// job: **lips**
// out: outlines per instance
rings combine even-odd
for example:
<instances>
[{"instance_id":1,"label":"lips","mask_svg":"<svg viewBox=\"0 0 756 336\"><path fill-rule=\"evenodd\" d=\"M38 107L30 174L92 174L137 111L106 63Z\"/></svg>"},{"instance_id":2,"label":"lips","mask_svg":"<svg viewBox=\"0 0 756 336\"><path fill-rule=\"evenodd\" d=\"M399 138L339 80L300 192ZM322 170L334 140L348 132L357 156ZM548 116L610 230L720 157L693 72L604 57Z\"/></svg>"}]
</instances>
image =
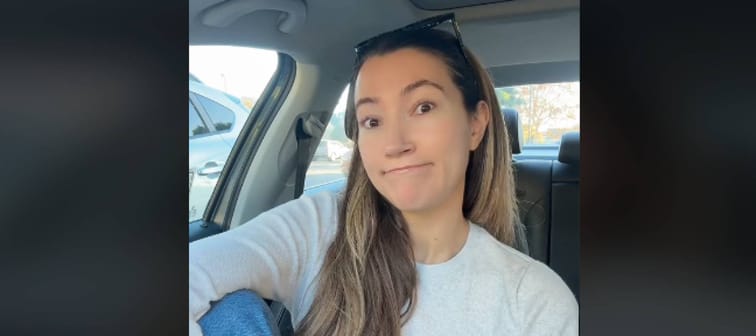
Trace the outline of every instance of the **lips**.
<instances>
[{"instance_id":1,"label":"lips","mask_svg":"<svg viewBox=\"0 0 756 336\"><path fill-rule=\"evenodd\" d=\"M388 170L383 174L391 174L389 173L399 174L408 172L431 165L431 163L422 163L424 164L409 165L393 168Z\"/></svg>"}]
</instances>

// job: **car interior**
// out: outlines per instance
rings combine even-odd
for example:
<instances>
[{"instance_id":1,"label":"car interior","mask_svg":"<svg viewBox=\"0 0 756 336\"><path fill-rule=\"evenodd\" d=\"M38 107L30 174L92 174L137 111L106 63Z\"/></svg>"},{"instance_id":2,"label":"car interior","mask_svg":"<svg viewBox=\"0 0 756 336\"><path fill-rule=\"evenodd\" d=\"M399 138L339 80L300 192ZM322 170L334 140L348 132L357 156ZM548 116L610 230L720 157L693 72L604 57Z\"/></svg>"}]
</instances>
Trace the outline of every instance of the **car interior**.
<instances>
[{"instance_id":1,"label":"car interior","mask_svg":"<svg viewBox=\"0 0 756 336\"><path fill-rule=\"evenodd\" d=\"M262 212L299 196L302 191L301 180L334 109L349 80L354 59L354 45L370 37L431 16L453 12L458 20L464 44L476 54L487 68L497 87L528 84L579 81L579 38L580 6L578 0L516 0L506 1L484 0L363 0L189 0L189 44L245 46L278 51L278 68L254 107L228 158L202 218L189 223L189 242L240 226ZM579 293L579 183L580 149L579 132L565 133L556 149L528 155L523 149L521 122L516 109L503 110L513 149L516 186L521 220L526 228L527 254L551 267L562 278L577 297ZM291 334L291 326L286 311L279 303L271 302L283 334Z\"/></svg>"}]
</instances>

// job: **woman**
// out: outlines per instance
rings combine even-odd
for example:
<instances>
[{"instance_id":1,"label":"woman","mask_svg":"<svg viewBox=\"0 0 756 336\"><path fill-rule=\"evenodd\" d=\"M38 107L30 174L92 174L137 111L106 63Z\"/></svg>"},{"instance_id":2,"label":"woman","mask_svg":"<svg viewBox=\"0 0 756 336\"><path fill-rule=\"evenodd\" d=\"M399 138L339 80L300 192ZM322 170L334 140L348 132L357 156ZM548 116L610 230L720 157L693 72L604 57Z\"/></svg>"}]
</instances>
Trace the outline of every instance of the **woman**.
<instances>
[{"instance_id":1,"label":"woman","mask_svg":"<svg viewBox=\"0 0 756 336\"><path fill-rule=\"evenodd\" d=\"M210 303L238 289L250 289L267 298L282 302L290 312L298 335L577 335L577 302L560 277L543 264L516 250L518 221L508 138L490 78L475 57L463 46L452 15L431 18L358 44L357 58L351 83L345 125L348 136L356 142L346 189L341 196L325 193L312 197L303 196L264 213L239 228L190 244L190 330L198 332L197 320L210 309ZM450 23L456 36L436 27Z\"/></svg>"}]
</instances>

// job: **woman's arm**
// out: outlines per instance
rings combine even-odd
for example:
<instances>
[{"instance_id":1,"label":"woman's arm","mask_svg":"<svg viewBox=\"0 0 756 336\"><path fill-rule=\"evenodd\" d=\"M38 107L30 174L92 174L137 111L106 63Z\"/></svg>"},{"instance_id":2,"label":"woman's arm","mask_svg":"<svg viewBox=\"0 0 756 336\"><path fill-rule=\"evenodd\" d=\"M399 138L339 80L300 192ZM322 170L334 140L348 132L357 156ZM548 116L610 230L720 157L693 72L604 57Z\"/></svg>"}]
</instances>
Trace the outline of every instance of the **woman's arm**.
<instances>
[{"instance_id":1,"label":"woman's arm","mask_svg":"<svg viewBox=\"0 0 756 336\"><path fill-rule=\"evenodd\" d=\"M240 289L251 289L263 297L281 302L290 310L296 306L302 282L317 270L315 264L319 265L317 260L329 243L336 224L336 204L334 196L326 193L311 197L304 196L268 211L235 229L191 243L189 247L189 312L190 334L198 334L200 329L196 321L209 310L211 302L219 300L227 294Z\"/></svg>"}]
</instances>

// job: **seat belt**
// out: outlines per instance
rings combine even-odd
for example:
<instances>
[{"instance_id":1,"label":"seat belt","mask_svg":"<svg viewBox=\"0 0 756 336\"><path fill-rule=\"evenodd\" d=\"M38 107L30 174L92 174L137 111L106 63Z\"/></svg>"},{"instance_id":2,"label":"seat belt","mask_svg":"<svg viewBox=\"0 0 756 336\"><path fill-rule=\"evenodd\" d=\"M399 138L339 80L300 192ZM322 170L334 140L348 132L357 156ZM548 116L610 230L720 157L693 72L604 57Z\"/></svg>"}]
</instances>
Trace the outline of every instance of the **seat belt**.
<instances>
[{"instance_id":1,"label":"seat belt","mask_svg":"<svg viewBox=\"0 0 756 336\"><path fill-rule=\"evenodd\" d=\"M326 126L311 113L307 113L297 119L296 133L297 146L295 194L297 198L303 193L304 187L304 182L309 164L309 150L311 147L312 138L320 139Z\"/></svg>"}]
</instances>

